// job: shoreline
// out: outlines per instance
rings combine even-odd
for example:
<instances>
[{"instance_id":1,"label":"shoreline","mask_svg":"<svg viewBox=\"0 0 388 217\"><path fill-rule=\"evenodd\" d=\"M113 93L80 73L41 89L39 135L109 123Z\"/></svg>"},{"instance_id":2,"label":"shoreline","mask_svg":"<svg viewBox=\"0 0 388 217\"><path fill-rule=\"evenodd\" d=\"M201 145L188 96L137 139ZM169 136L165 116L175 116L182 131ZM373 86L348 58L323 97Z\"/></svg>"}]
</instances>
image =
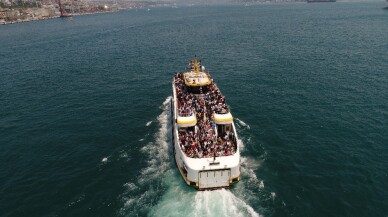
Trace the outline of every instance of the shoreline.
<instances>
[{"instance_id":1,"label":"shoreline","mask_svg":"<svg viewBox=\"0 0 388 217\"><path fill-rule=\"evenodd\" d=\"M0 22L0 26L3 25L8 25L22 23L28 22L39 21L53 19L62 18L62 17L57 15L55 16L45 17L29 19L18 20L12 21L8 21ZM77 16L88 15L95 14L108 13L112 13L120 11L118 10L116 11L106 11L96 12L82 13L72 14L72 16L68 17L64 17L65 18L69 18Z\"/></svg>"},{"instance_id":2,"label":"shoreline","mask_svg":"<svg viewBox=\"0 0 388 217\"><path fill-rule=\"evenodd\" d=\"M15 21L7 21L0 23L0 25L9 25L13 24L22 23L36 21L46 20L51 19L60 18L60 16L52 16L54 17L49 17L34 19L17 20Z\"/></svg>"}]
</instances>

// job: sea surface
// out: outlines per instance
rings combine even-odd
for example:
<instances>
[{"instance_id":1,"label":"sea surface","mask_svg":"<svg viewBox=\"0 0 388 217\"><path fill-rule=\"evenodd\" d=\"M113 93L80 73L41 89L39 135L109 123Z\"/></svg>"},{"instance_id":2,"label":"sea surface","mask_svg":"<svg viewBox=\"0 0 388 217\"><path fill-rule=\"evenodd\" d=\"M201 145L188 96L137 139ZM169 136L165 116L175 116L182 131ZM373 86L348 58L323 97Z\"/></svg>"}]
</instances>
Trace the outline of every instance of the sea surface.
<instances>
[{"instance_id":1,"label":"sea surface","mask_svg":"<svg viewBox=\"0 0 388 217\"><path fill-rule=\"evenodd\" d=\"M0 26L0 217L103 216L254 216L275 217L298 216L359 216L388 217L388 13L383 2L361 3L339 3L325 4L279 4L208 6L131 10L115 13L78 16L68 19L57 19ZM240 139L242 172L241 181L228 190L199 192L185 185L174 163L171 146L170 106L172 77L175 72L182 71L195 54L200 58L214 78L232 110Z\"/></svg>"}]
</instances>

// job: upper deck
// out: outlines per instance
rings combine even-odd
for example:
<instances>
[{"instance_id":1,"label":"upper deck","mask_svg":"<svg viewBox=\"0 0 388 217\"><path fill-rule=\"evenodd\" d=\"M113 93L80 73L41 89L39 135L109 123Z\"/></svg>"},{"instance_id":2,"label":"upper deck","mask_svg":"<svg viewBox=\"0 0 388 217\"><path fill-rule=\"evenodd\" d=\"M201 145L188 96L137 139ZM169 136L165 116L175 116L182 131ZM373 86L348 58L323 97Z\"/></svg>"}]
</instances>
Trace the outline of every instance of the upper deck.
<instances>
[{"instance_id":1,"label":"upper deck","mask_svg":"<svg viewBox=\"0 0 388 217\"><path fill-rule=\"evenodd\" d=\"M233 118L225 101L225 97L221 93L217 86L209 74L204 69L196 59L189 64L190 71L178 73L174 76L174 84L175 110L178 135L178 141L180 147L187 157L192 158L207 158L227 156L231 156L237 153L237 145L236 132L233 123Z\"/></svg>"},{"instance_id":2,"label":"upper deck","mask_svg":"<svg viewBox=\"0 0 388 217\"><path fill-rule=\"evenodd\" d=\"M184 81L186 86L205 86L211 84L211 79L208 73L204 72L197 72L189 71L191 72L187 72L183 73Z\"/></svg>"},{"instance_id":3,"label":"upper deck","mask_svg":"<svg viewBox=\"0 0 388 217\"><path fill-rule=\"evenodd\" d=\"M201 61L197 59L191 60L188 66L189 71L183 73L183 78L186 86L192 87L197 86L205 86L211 84L211 79L209 74L204 70L204 66L201 65Z\"/></svg>"}]
</instances>

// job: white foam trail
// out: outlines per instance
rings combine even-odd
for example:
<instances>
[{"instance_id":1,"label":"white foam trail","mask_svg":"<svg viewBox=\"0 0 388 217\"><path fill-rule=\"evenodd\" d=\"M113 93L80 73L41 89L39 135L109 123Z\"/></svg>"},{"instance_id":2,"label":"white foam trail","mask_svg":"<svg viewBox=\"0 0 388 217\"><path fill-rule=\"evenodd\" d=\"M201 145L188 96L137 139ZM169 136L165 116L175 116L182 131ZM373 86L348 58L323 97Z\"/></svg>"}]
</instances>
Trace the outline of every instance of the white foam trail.
<instances>
[{"instance_id":1,"label":"white foam trail","mask_svg":"<svg viewBox=\"0 0 388 217\"><path fill-rule=\"evenodd\" d=\"M240 150L240 152L244 150L245 146L243 140L242 141L239 137L238 140L238 142L237 140Z\"/></svg>"},{"instance_id":2,"label":"white foam trail","mask_svg":"<svg viewBox=\"0 0 388 217\"><path fill-rule=\"evenodd\" d=\"M276 193L275 192L271 192L271 196L272 200L275 200L276 196Z\"/></svg>"},{"instance_id":3,"label":"white foam trail","mask_svg":"<svg viewBox=\"0 0 388 217\"><path fill-rule=\"evenodd\" d=\"M129 155L128 156L127 152L123 151L120 151L119 159L120 158L121 159L125 159L123 160L129 161L131 159Z\"/></svg>"},{"instance_id":4,"label":"white foam trail","mask_svg":"<svg viewBox=\"0 0 388 217\"><path fill-rule=\"evenodd\" d=\"M246 184L257 187L258 186L260 190L264 189L264 181L259 179L256 175L255 171L259 169L261 167L262 161L260 160L255 159L251 157L246 156L242 156L240 157L241 161L241 175L248 178ZM245 146L243 140L239 138L238 142L239 142L240 151L242 152L244 150ZM248 145L251 141L251 137L247 137L249 138L247 139Z\"/></svg>"},{"instance_id":5,"label":"white foam trail","mask_svg":"<svg viewBox=\"0 0 388 217\"><path fill-rule=\"evenodd\" d=\"M147 127L151 125L152 121L150 121L146 123L146 125Z\"/></svg>"},{"instance_id":6,"label":"white foam trail","mask_svg":"<svg viewBox=\"0 0 388 217\"><path fill-rule=\"evenodd\" d=\"M252 207L247 204L241 199L237 197L229 190L223 189L212 191L185 191L185 186L179 186L179 184L175 187L169 188L157 205L153 208L149 214L149 216L187 216L200 217L204 216L213 217L226 217L230 216L243 217L247 216L256 217L260 216Z\"/></svg>"},{"instance_id":7,"label":"white foam trail","mask_svg":"<svg viewBox=\"0 0 388 217\"><path fill-rule=\"evenodd\" d=\"M247 157L241 157L241 165L242 171L241 171L243 175L248 177L248 183L253 185L254 186L260 186L260 181L257 177L255 173L255 170L260 167L260 163L255 160L252 159Z\"/></svg>"},{"instance_id":8,"label":"white foam trail","mask_svg":"<svg viewBox=\"0 0 388 217\"><path fill-rule=\"evenodd\" d=\"M171 96L164 101L162 107L163 111L157 118L160 127L158 131L155 135L155 141L149 143L142 148L141 151L147 158L147 167L142 170L141 171L136 184L134 183L129 183L125 184L126 190L121 197L122 202L123 200L123 207L119 210L118 214L122 216L137 216L141 213L147 212L156 196L161 194L160 184L164 175L169 167L168 142L168 133L170 129L168 125L169 121L169 112ZM141 192L142 188L144 192Z\"/></svg>"},{"instance_id":9,"label":"white foam trail","mask_svg":"<svg viewBox=\"0 0 388 217\"><path fill-rule=\"evenodd\" d=\"M172 97L173 96L168 96L165 100L162 105L164 106L161 108L166 110L169 109L165 107L168 105L170 105L170 104Z\"/></svg>"},{"instance_id":10,"label":"white foam trail","mask_svg":"<svg viewBox=\"0 0 388 217\"><path fill-rule=\"evenodd\" d=\"M133 191L138 189L138 187L133 183L129 182L127 183L126 183L122 186L126 187L129 191Z\"/></svg>"},{"instance_id":11,"label":"white foam trail","mask_svg":"<svg viewBox=\"0 0 388 217\"><path fill-rule=\"evenodd\" d=\"M250 129L250 126L243 121L237 118L236 119L239 124L240 125L247 128L248 129Z\"/></svg>"},{"instance_id":12,"label":"white foam trail","mask_svg":"<svg viewBox=\"0 0 388 217\"><path fill-rule=\"evenodd\" d=\"M261 167L261 161L259 160L254 159L250 157L243 157L242 155L241 160L241 165L245 168L250 168L248 169L256 170Z\"/></svg>"},{"instance_id":13,"label":"white foam trail","mask_svg":"<svg viewBox=\"0 0 388 217\"><path fill-rule=\"evenodd\" d=\"M259 185L259 188L262 189L264 188L264 182L262 180Z\"/></svg>"},{"instance_id":14,"label":"white foam trail","mask_svg":"<svg viewBox=\"0 0 388 217\"><path fill-rule=\"evenodd\" d=\"M260 190L264 188L264 182L262 186L260 181L257 177L255 171L261 166L261 162L258 160L245 156L240 156L241 168L241 176L243 176L243 180L246 176L248 179L243 181L247 181L248 182L245 184L249 184L256 187L256 189L258 185ZM245 144L241 137L240 139L239 137L238 142L241 154L243 152L245 148ZM240 125L247 126L249 127L246 123L238 119L236 119ZM246 139L249 145L251 141L251 137L248 137L248 139ZM246 190L242 190L240 191L244 191Z\"/></svg>"},{"instance_id":15,"label":"white foam trail","mask_svg":"<svg viewBox=\"0 0 388 217\"><path fill-rule=\"evenodd\" d=\"M252 207L245 203L244 201L237 197L231 192L229 190L221 189L222 190L211 191L197 192L195 196L195 203L193 216L235 216L239 217L248 216L258 217L260 215L254 211Z\"/></svg>"},{"instance_id":16,"label":"white foam trail","mask_svg":"<svg viewBox=\"0 0 388 217\"><path fill-rule=\"evenodd\" d=\"M240 156L241 162L241 181L234 187L233 191L235 195L239 198L244 198L245 203L254 204L259 204L262 198L266 193L264 189L264 180L259 179L256 174L262 165L263 160L260 156L259 160L256 156L255 158L248 156L244 156L245 142L247 143L246 146L251 145L256 145L251 142L251 137L247 134L248 138L240 137L239 141L241 157Z\"/></svg>"},{"instance_id":17,"label":"white foam trail","mask_svg":"<svg viewBox=\"0 0 388 217\"><path fill-rule=\"evenodd\" d=\"M82 195L78 197L78 198L73 201L69 203L67 207L71 207L77 204L78 203L79 203L85 199L85 194L82 194Z\"/></svg>"}]
</instances>

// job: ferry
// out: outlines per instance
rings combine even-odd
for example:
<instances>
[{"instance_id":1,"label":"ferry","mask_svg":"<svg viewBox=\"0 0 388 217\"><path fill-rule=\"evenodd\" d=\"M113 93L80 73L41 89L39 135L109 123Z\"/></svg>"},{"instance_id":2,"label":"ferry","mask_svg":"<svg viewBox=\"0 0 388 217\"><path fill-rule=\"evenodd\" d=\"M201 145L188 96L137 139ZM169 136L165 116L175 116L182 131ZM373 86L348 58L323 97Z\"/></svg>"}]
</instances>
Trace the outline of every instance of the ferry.
<instances>
[{"instance_id":1,"label":"ferry","mask_svg":"<svg viewBox=\"0 0 388 217\"><path fill-rule=\"evenodd\" d=\"M199 190L209 190L221 188L227 188L240 180L240 164L239 141L231 112L229 106L225 103L225 98L221 93L210 74L207 72L199 59L196 58L189 63L186 71L176 73L173 78L172 85L173 96L171 100L171 113L173 146L175 162L185 182Z\"/></svg>"}]
</instances>

